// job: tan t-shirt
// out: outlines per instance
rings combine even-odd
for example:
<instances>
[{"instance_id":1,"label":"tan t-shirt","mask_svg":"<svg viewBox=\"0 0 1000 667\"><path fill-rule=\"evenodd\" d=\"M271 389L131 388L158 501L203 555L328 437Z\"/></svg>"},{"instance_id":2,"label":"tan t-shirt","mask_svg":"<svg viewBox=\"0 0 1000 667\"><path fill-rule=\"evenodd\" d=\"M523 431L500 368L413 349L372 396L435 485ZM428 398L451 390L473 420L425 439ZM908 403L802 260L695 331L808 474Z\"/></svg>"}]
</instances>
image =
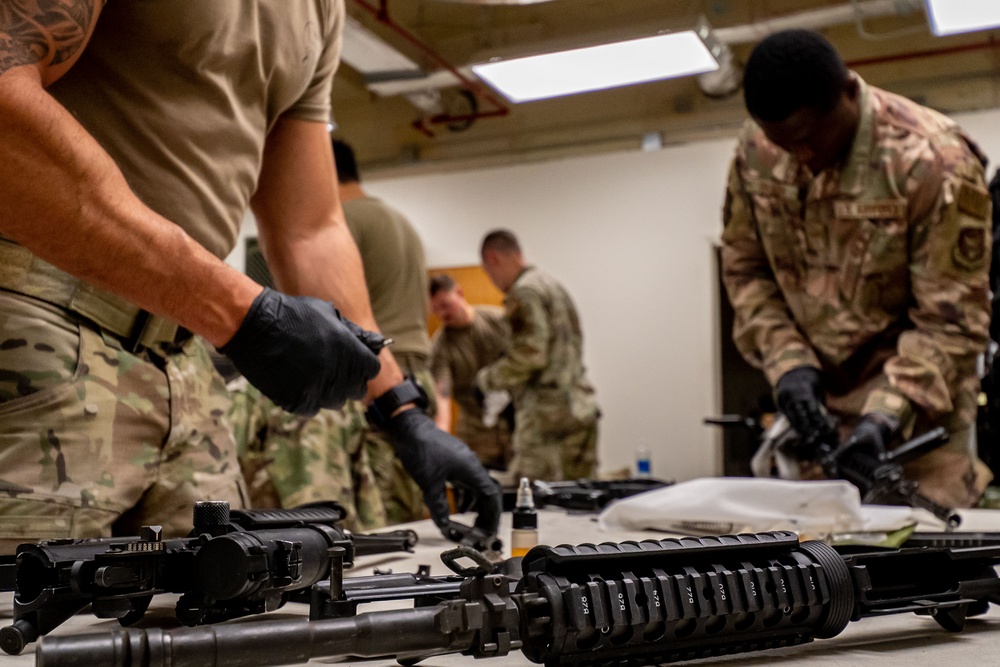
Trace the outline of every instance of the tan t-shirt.
<instances>
[{"instance_id":1,"label":"tan t-shirt","mask_svg":"<svg viewBox=\"0 0 1000 667\"><path fill-rule=\"evenodd\" d=\"M110 154L139 198L157 212L176 223L218 257L225 257L234 246L240 223L257 184L265 137L280 116L323 122L329 121L332 80L339 61L344 13L343 0L110 0L103 10L92 39L78 63L48 90L70 111Z\"/></svg>"},{"instance_id":2,"label":"tan t-shirt","mask_svg":"<svg viewBox=\"0 0 1000 667\"><path fill-rule=\"evenodd\" d=\"M415 230L402 214L374 197L364 196L344 203L343 208L347 224L360 252L375 320L383 334L394 339L393 352L430 355L430 341L427 333L428 281L423 245Z\"/></svg>"},{"instance_id":3,"label":"tan t-shirt","mask_svg":"<svg viewBox=\"0 0 1000 667\"><path fill-rule=\"evenodd\" d=\"M431 370L436 382L452 395L459 407L463 417L467 417L473 424L482 427L481 410L475 397L475 377L480 369L494 362L504 354L509 344L510 335L503 309L495 306L474 306L475 313L471 324L466 327L442 327L434 336L432 351Z\"/></svg>"}]
</instances>

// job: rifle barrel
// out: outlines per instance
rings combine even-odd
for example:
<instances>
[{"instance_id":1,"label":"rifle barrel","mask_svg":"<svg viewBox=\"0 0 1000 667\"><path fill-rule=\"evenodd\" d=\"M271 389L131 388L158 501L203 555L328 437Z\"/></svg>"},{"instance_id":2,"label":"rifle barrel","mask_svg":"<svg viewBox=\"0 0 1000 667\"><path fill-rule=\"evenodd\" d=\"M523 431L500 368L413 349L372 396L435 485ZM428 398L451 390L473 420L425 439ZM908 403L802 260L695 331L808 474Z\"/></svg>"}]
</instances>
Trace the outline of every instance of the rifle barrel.
<instances>
[{"instance_id":1,"label":"rifle barrel","mask_svg":"<svg viewBox=\"0 0 1000 667\"><path fill-rule=\"evenodd\" d=\"M438 616L444 612L436 607L365 613L356 617L315 621L290 620L238 623L167 630L153 628L116 630L110 633L44 637L39 647L37 667L127 667L153 665L160 667L235 667L252 664L258 667L272 667L305 662L315 657L339 655L371 658L412 653L424 655L461 650L461 646L453 646L453 637L439 630Z\"/></svg>"}]
</instances>

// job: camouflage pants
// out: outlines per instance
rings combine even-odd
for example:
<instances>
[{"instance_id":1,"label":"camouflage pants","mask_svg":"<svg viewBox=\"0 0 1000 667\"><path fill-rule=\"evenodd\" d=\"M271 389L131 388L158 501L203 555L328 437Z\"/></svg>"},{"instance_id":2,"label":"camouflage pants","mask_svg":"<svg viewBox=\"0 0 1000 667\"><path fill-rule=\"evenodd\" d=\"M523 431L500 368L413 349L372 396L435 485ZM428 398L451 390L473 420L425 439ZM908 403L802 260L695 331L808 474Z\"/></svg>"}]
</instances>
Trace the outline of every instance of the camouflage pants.
<instances>
[{"instance_id":1,"label":"camouflage pants","mask_svg":"<svg viewBox=\"0 0 1000 667\"><path fill-rule=\"evenodd\" d=\"M119 340L66 310L21 295L0 291L0 551L10 552L17 543L42 539L136 534L142 524L160 524L168 535L181 535L190 531L193 503L206 499L228 500L233 507L244 507L246 494L226 413L225 385L212 366L203 344L196 338L181 346L134 354L123 349Z\"/></svg>"},{"instance_id":2,"label":"camouflage pants","mask_svg":"<svg viewBox=\"0 0 1000 667\"><path fill-rule=\"evenodd\" d=\"M940 448L904 465L904 473L907 478L918 482L920 493L944 506L956 508L968 508L976 506L986 487L993 477L988 467L974 454L974 427L970 427L951 433L950 441Z\"/></svg>"},{"instance_id":3,"label":"camouflage pants","mask_svg":"<svg viewBox=\"0 0 1000 667\"><path fill-rule=\"evenodd\" d=\"M507 470L514 481L522 477L549 481L593 479L597 471L597 459L598 417L587 420L568 419L554 422L547 419L543 413L530 409L522 409L516 409L516 420L513 441L514 455Z\"/></svg>"},{"instance_id":4,"label":"camouflage pants","mask_svg":"<svg viewBox=\"0 0 1000 667\"><path fill-rule=\"evenodd\" d=\"M376 480L381 493L389 524L402 523L424 519L427 515L421 489L405 470L397 457L392 445L383 433L366 425L364 436L364 446L367 451ZM429 370L427 357L423 355L401 353L395 355L404 374L413 377L427 393L430 400L427 412L432 418L436 413L436 406L433 377Z\"/></svg>"},{"instance_id":5,"label":"camouflage pants","mask_svg":"<svg viewBox=\"0 0 1000 667\"><path fill-rule=\"evenodd\" d=\"M241 378L230 385L232 400L230 415L238 448L240 463L247 481L253 507L293 507L303 503L327 500L335 500L346 509L345 527L358 532L386 526L386 515L380 492L370 465L367 451L363 444L367 426L361 402L349 402L341 411L323 410L311 418L295 415L280 409Z\"/></svg>"}]
</instances>

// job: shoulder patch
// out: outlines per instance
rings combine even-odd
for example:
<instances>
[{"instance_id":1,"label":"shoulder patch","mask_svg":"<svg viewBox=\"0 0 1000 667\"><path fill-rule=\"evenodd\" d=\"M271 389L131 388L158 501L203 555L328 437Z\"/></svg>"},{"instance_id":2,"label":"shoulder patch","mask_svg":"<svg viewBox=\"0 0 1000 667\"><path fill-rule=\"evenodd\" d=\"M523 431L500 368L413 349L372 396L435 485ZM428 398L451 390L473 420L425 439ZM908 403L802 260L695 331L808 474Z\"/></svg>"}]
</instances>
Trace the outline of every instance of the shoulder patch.
<instances>
[{"instance_id":1,"label":"shoulder patch","mask_svg":"<svg viewBox=\"0 0 1000 667\"><path fill-rule=\"evenodd\" d=\"M987 248L987 228L980 226L965 225L961 228L955 245L952 251L952 259L957 266L968 271L975 271L984 268L988 259Z\"/></svg>"},{"instance_id":2,"label":"shoulder patch","mask_svg":"<svg viewBox=\"0 0 1000 667\"><path fill-rule=\"evenodd\" d=\"M957 203L959 210L971 216L984 221L989 215L991 199L988 191L979 187L972 183L963 180L960 184L956 198Z\"/></svg>"}]
</instances>

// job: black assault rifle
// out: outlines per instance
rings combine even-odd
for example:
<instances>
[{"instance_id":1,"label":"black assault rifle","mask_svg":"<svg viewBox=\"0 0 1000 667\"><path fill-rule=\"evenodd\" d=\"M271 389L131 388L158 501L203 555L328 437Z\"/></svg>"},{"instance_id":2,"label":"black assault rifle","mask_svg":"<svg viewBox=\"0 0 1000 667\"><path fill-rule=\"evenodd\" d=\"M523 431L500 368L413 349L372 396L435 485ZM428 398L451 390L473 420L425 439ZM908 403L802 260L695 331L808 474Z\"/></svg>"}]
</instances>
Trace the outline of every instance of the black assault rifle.
<instances>
[{"instance_id":1,"label":"black assault rifle","mask_svg":"<svg viewBox=\"0 0 1000 667\"><path fill-rule=\"evenodd\" d=\"M6 653L15 654L89 605L98 618L117 618L123 626L141 620L155 594L182 593L176 605L176 616L185 625L199 625L277 609L294 593L352 565L355 557L413 549L418 537L408 529L377 535L352 535L338 525L346 514L338 503L317 503L284 510L230 511L228 502L210 501L195 504L193 532L186 538L162 539L160 526L144 526L139 537L55 540L18 546L14 564L5 566L15 583L13 624L0 630L0 645Z\"/></svg>"},{"instance_id":2,"label":"black assault rifle","mask_svg":"<svg viewBox=\"0 0 1000 667\"><path fill-rule=\"evenodd\" d=\"M551 666L644 665L796 645L838 635L850 622L873 616L910 612L930 616L948 631L961 630L967 617L981 614L1000 601L1000 581L994 568L1000 561L1000 547L903 549L843 555L821 542L800 542L792 532L534 548L522 559L520 577L507 576L482 565L459 582L456 596L433 604L416 604L414 608L322 619L324 610L337 615L335 601L349 595L332 581L324 607L313 609L312 619L250 622L198 628L116 630L110 633L45 638L40 646L38 664L48 667L80 667L98 664L114 667L219 667L246 664L278 666L335 656L394 657L404 666L445 653L461 653L479 658L498 657L519 649L530 661ZM411 586L411 596L420 594L420 586Z\"/></svg>"},{"instance_id":3,"label":"black assault rifle","mask_svg":"<svg viewBox=\"0 0 1000 667\"><path fill-rule=\"evenodd\" d=\"M531 484L533 501L536 508L557 507L571 511L588 512L600 512L613 501L669 486L674 483L651 478L630 478L617 480L597 480L583 479L563 481L553 481L533 480ZM516 503L517 489L505 489L503 495L503 511L512 511Z\"/></svg>"},{"instance_id":4,"label":"black assault rifle","mask_svg":"<svg viewBox=\"0 0 1000 667\"><path fill-rule=\"evenodd\" d=\"M807 452L798 451L796 438L790 438L796 443L794 455L802 460L818 462L827 478L848 480L859 489L864 504L903 505L927 510L944 523L949 530L959 527L961 520L955 510L935 502L920 493L918 483L905 477L903 465L947 443L950 439L946 429L939 427L905 442L896 448L877 456L860 447L839 445L835 425L831 422L827 431L818 438L813 449ZM754 419L735 415L705 418L704 423L717 426L745 428L763 438L767 438L770 431L764 431ZM785 433L774 436L780 440Z\"/></svg>"}]
</instances>

